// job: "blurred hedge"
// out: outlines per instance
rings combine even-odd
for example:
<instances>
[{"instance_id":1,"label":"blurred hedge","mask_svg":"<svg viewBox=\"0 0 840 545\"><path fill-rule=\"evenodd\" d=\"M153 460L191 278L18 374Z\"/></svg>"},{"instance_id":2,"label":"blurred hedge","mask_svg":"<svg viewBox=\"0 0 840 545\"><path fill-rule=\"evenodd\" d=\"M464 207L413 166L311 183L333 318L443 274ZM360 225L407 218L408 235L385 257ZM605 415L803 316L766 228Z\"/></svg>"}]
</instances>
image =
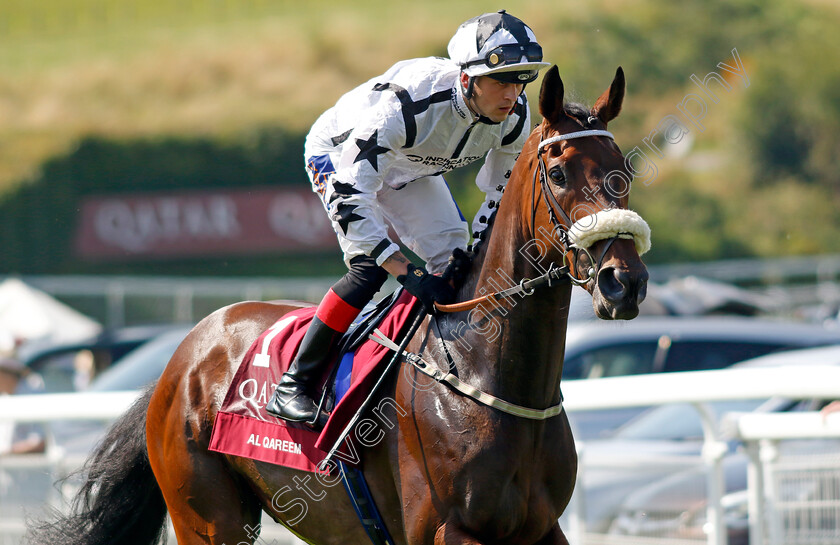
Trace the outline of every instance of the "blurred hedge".
<instances>
[{"instance_id":1,"label":"blurred hedge","mask_svg":"<svg viewBox=\"0 0 840 545\"><path fill-rule=\"evenodd\" d=\"M39 274L150 274L203 275L336 275L345 272L336 241L335 251L318 254L271 254L231 258L196 257L180 259L151 259L145 262L135 259L127 263L82 261L74 255L73 244L81 203L85 196L218 188L230 189L282 185L310 186L303 164L303 144L305 135L280 128L261 128L225 141L193 138L129 139L117 140L100 137L84 138L70 154L48 160L37 178L0 197L0 246L3 250L0 273ZM478 168L463 168L448 179L456 200L466 204L468 214L479 206L472 183Z\"/></svg>"},{"instance_id":2,"label":"blurred hedge","mask_svg":"<svg viewBox=\"0 0 840 545\"><path fill-rule=\"evenodd\" d=\"M303 274L319 269L327 273L339 272L343 266L335 255L307 256L306 263L294 256L281 260L274 256L227 259L191 259L124 263L91 263L79 260L73 253L73 241L81 201L85 196L197 189L309 184L303 166L303 135L276 128L253 131L227 143L212 139L176 138L114 140L100 137L84 138L70 154L48 160L37 178L0 197L0 246L3 250L2 272L62 274L69 273L144 274L248 274L252 275Z\"/></svg>"},{"instance_id":3,"label":"blurred hedge","mask_svg":"<svg viewBox=\"0 0 840 545\"><path fill-rule=\"evenodd\" d=\"M177 8L160 0L120 2L49 0L43 3L13 2L7 31L0 36L0 84L0 207L0 272L155 272L197 274L278 274L288 270L314 274L342 268L337 253L305 264L294 256L269 256L233 262L194 260L123 265L75 262L69 248L78 199L85 194L197 187L306 183L301 158L303 131L344 92L402 58L445 53L446 42L460 21L490 8L476 0L455 4L443 2L290 2L195 3ZM693 132L691 145L658 161L659 176L654 184L635 184L630 203L652 224L653 248L646 261L660 262L840 252L840 56L840 7L824 0L687 0L676 3L663 0L598 0L574 5L523 0L509 11L531 23L545 48L546 60L559 64L568 99L591 103L607 86L617 65L625 67L628 89L621 117L609 125L625 152L637 147L686 94L698 92L688 76L703 76L729 60L736 47L749 75L750 87L737 87L709 109L704 133ZM467 216L480 198L471 182L475 169L446 178ZM78 17L78 32L73 32L71 19L48 14L99 13L103 5L108 18ZM528 88L535 120L539 81ZM18 53L25 48L33 61Z\"/></svg>"}]
</instances>

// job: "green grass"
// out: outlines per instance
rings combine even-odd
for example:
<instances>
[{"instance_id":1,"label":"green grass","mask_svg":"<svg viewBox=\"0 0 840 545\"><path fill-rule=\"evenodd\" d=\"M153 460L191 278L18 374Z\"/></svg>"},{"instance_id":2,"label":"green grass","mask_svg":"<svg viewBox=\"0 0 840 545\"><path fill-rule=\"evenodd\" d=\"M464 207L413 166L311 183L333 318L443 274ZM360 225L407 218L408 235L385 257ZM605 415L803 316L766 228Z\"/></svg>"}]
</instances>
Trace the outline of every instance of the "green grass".
<instances>
[{"instance_id":1,"label":"green grass","mask_svg":"<svg viewBox=\"0 0 840 545\"><path fill-rule=\"evenodd\" d=\"M840 138L837 78L829 68L840 62L840 38L835 38L840 9L826 0L799 3L752 0L710 1L603 0L581 3L522 0L506 6L471 0L388 1L192 0L1 0L0 5L0 194L34 177L49 158L67 153L86 135L121 138L203 137L234 140L255 127L279 125L302 132L343 93L403 58L446 54L445 46L460 22L482 12L504 7L532 25L546 52L546 60L559 64L569 98L591 103L608 85L618 64L626 69L628 88L622 116L611 127L625 152L640 142L692 87L688 76L710 72L736 46L754 79L750 90L736 91L710 110L694 148L722 155L722 167L694 172L685 160L662 161L658 184L634 192L633 199L654 218L667 251L655 257L664 261L672 256L713 258L740 252L764 254L840 250L840 238L824 234L809 237L809 231L823 224L834 230L840 192L823 189L839 186L836 143ZM797 103L792 119L806 122L792 133L819 134L805 172L785 173L783 186L764 184L767 174L753 158L751 121L776 118L778 106ZM754 196L762 208L777 214L822 214L810 223L777 222L771 230L758 209L742 212L732 198L748 200ZM778 73L791 91L781 96L761 74ZM665 209L675 203L708 207L685 214ZM758 98L766 96L770 108L745 117ZM535 120L539 81L528 89ZM472 199L470 191L458 186L459 198ZM720 231L703 235L710 224ZM812 184L799 193L796 184Z\"/></svg>"},{"instance_id":2,"label":"green grass","mask_svg":"<svg viewBox=\"0 0 840 545\"><path fill-rule=\"evenodd\" d=\"M66 152L83 135L149 136L177 134L226 137L259 125L279 124L302 131L343 92L377 73L399 58L444 53L444 44L459 22L478 10L479 2L464 3L453 9L442 2L382 4L370 1L336 3L318 0L306 3L268 0L159 2L88 0L48 0L41 2L6 0L0 11L0 191L34 175L47 157ZM394 24L401 19L411 24Z\"/></svg>"},{"instance_id":3,"label":"green grass","mask_svg":"<svg viewBox=\"0 0 840 545\"><path fill-rule=\"evenodd\" d=\"M321 44L346 42L338 53L365 51L368 58L424 47L422 42L449 35L461 20L481 9L481 2L462 2L455 8L441 1L417 2L387 2L361 1L345 2L270 0L153 1L99 0L47 0L40 2L25 0L7 0L0 10L0 66L5 71L39 71L46 68L100 59L122 59L145 55L162 45L186 45L198 43L224 49L228 42L262 38L265 31L283 41L289 63L306 51ZM402 47L398 44L400 36L406 41ZM408 24L426 27L406 28Z\"/></svg>"}]
</instances>

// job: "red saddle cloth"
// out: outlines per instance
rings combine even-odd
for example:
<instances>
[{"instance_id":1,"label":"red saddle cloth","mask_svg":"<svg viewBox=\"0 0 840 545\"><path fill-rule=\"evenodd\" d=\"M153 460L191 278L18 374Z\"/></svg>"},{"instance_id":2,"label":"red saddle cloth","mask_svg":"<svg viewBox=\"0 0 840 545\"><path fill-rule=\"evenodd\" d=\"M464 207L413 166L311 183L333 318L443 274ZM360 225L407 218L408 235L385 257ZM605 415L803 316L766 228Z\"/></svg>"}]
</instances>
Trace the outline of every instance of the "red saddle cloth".
<instances>
[{"instance_id":1,"label":"red saddle cloth","mask_svg":"<svg viewBox=\"0 0 840 545\"><path fill-rule=\"evenodd\" d=\"M319 465L361 404L367 397L393 352L371 340L364 341L355 352L349 388L333 410L327 423L320 433L304 427L287 423L265 412L265 406L281 376L288 368L315 313L316 306L292 311L259 336L249 349L234 376L213 427L209 449L215 451L314 472L320 471ZM416 299L404 291L378 328L392 340L397 339L412 314ZM345 445L351 452L336 454L345 461L358 461L358 450L347 440Z\"/></svg>"}]
</instances>

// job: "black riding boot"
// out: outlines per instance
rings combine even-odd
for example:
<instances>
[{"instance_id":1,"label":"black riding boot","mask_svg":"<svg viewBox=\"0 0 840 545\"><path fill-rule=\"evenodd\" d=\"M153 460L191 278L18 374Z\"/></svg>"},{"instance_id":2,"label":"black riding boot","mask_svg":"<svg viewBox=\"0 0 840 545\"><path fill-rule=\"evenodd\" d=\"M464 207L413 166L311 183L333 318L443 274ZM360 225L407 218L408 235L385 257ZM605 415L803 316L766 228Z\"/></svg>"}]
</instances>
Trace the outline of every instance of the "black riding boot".
<instances>
[{"instance_id":1,"label":"black riding boot","mask_svg":"<svg viewBox=\"0 0 840 545\"><path fill-rule=\"evenodd\" d=\"M310 396L316 382L321 375L334 345L340 336L340 333L327 326L315 315L304 336L297 354L288 371L284 373L272 396L266 406L266 411L273 416L292 422L314 422L319 404Z\"/></svg>"}]
</instances>

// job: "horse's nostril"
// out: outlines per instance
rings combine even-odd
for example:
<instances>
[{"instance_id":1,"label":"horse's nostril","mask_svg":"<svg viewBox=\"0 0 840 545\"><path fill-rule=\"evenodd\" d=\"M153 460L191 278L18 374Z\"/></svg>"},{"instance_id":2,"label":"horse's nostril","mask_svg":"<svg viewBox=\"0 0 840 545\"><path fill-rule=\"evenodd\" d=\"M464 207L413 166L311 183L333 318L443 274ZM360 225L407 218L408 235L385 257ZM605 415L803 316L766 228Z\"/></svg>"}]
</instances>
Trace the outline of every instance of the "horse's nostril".
<instances>
[{"instance_id":1,"label":"horse's nostril","mask_svg":"<svg viewBox=\"0 0 840 545\"><path fill-rule=\"evenodd\" d=\"M626 290L627 274L612 267L607 267L600 270L598 274L598 287L602 295L607 298L613 300L622 298Z\"/></svg>"},{"instance_id":2,"label":"horse's nostril","mask_svg":"<svg viewBox=\"0 0 840 545\"><path fill-rule=\"evenodd\" d=\"M612 267L608 267L601 270L598 275L598 286L602 296L607 299L613 302L617 302L625 299L629 301L635 300L636 304L640 304L646 297L648 275L646 271L638 275L634 275L629 271Z\"/></svg>"}]
</instances>

